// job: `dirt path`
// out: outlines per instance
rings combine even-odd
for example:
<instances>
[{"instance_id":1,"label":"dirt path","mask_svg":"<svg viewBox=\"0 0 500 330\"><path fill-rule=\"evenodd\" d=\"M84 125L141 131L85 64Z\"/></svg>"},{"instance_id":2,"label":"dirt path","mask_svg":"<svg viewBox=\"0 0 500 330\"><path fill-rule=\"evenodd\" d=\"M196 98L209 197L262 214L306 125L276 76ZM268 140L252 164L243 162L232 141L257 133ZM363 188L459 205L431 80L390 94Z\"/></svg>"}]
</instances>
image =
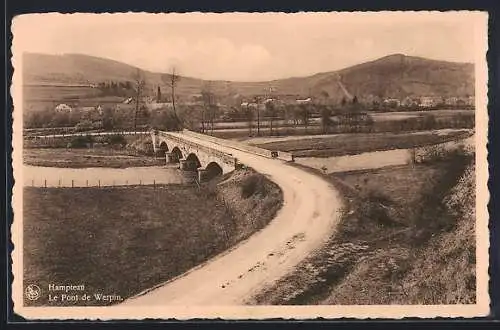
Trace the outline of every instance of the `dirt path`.
<instances>
[{"instance_id":1,"label":"dirt path","mask_svg":"<svg viewBox=\"0 0 500 330\"><path fill-rule=\"evenodd\" d=\"M332 233L339 219L338 210L340 206L340 198L330 184L319 177L280 161L266 158L225 146L199 140L194 137L181 135L190 140L231 153L243 163L266 175L282 188L284 196L284 205L274 220L266 227L232 249L200 266L148 292L125 301L121 306L134 305L138 306L151 305L183 305L187 306L200 305L241 305L254 294L264 287L273 283L293 269L296 265L324 242Z\"/></svg>"}]
</instances>

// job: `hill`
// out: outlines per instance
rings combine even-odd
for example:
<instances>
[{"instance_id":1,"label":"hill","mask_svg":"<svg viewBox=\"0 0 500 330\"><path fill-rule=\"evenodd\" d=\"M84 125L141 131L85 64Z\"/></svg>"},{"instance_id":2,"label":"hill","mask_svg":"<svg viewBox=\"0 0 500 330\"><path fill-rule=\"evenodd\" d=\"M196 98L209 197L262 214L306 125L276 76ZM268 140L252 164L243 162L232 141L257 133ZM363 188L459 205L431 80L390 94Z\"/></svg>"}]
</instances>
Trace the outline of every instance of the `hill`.
<instances>
[{"instance_id":1,"label":"hill","mask_svg":"<svg viewBox=\"0 0 500 330\"><path fill-rule=\"evenodd\" d=\"M275 88L275 94L302 97L312 96L319 98L327 97L339 102L343 97L356 95L361 100L376 97L386 97L403 98L407 96L463 96L474 95L474 64L439 61L399 54L395 54L340 70L316 74L308 77L299 77L262 82L242 82L214 81L210 82L212 90L218 94L238 93L243 96L265 94L265 89L271 86ZM112 60L80 54L53 55L26 53L23 59L23 75L25 85L58 84L62 85L79 84L95 84L106 81L133 81L132 77L137 71L136 67ZM208 81L183 76L178 85L178 92L181 97L199 93ZM147 71L143 71L151 92L158 86L168 87L164 80L169 74Z\"/></svg>"}]
</instances>

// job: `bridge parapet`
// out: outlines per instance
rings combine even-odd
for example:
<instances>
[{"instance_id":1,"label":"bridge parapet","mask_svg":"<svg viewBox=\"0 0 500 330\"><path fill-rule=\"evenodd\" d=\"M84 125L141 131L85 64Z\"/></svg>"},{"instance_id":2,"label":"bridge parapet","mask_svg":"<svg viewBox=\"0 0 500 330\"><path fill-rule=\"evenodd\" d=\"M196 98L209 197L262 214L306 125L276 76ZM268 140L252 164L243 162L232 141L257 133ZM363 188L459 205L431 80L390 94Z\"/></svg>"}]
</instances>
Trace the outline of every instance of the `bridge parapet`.
<instances>
[{"instance_id":1,"label":"bridge parapet","mask_svg":"<svg viewBox=\"0 0 500 330\"><path fill-rule=\"evenodd\" d=\"M237 162L236 158L230 154L228 154L219 150L211 148L198 144L192 142L178 137L167 133L168 132L159 132L159 136L160 136L175 142L181 145L188 146L190 149L199 153L200 151L205 153L216 157L222 161L225 164L232 166L236 166Z\"/></svg>"},{"instance_id":2,"label":"bridge parapet","mask_svg":"<svg viewBox=\"0 0 500 330\"><path fill-rule=\"evenodd\" d=\"M167 162L180 162L181 169L190 171L196 169L202 172L208 168L211 174L214 170L213 163L217 164L223 173L228 173L239 167L238 159L231 154L203 144L199 144L190 140L188 136L184 137L180 135L169 132L161 131L152 131L151 134L155 151L163 149L162 144L166 144L166 156Z\"/></svg>"},{"instance_id":3,"label":"bridge parapet","mask_svg":"<svg viewBox=\"0 0 500 330\"><path fill-rule=\"evenodd\" d=\"M279 151L273 151L266 149L257 147L234 141L227 140L187 130L183 130L183 134L191 135L198 138L207 140L215 143L232 147L232 148L248 152L269 158L277 158L284 161L293 162L294 158L292 154L287 152Z\"/></svg>"}]
</instances>

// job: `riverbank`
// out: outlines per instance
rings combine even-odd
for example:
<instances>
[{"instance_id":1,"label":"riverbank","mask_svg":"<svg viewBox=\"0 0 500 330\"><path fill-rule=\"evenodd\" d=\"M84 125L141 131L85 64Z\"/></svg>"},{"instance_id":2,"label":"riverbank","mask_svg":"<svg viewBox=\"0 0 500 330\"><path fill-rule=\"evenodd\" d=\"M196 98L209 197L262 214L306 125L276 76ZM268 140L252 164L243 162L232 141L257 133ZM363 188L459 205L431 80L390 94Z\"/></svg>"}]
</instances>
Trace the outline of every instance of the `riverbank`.
<instances>
[{"instance_id":1,"label":"riverbank","mask_svg":"<svg viewBox=\"0 0 500 330\"><path fill-rule=\"evenodd\" d=\"M401 133L359 133L322 136L298 138L278 138L271 142L264 140L257 140L251 143L263 148L274 151L283 151L290 152L296 157L314 157L323 158L337 156L353 155L367 152L382 151L397 149L406 149L448 142L457 139L463 139L469 137L472 133L468 130L440 130L436 131L428 131Z\"/></svg>"},{"instance_id":2,"label":"riverbank","mask_svg":"<svg viewBox=\"0 0 500 330\"><path fill-rule=\"evenodd\" d=\"M475 218L468 208L473 208L474 194L474 167L470 156L455 154L447 159L430 163L398 166L383 169L331 174L326 177L343 193L345 206L337 231L322 248L302 262L296 269L273 285L265 289L249 300L250 304L302 305L315 304L346 304L466 304L475 302L475 237L474 230ZM470 202L465 205L459 202L465 195Z\"/></svg>"},{"instance_id":3,"label":"riverbank","mask_svg":"<svg viewBox=\"0 0 500 330\"><path fill-rule=\"evenodd\" d=\"M48 284L83 284L87 294L99 293L118 296L124 299L172 278L224 251L265 226L274 216L281 206L283 197L280 188L261 175L249 170L241 170L200 187L188 184L105 188L24 188L24 285L35 283L47 293ZM102 305L121 301L104 301L49 302L45 293L37 302L25 301L30 305L68 306L75 305ZM244 192L242 187L250 186L249 190Z\"/></svg>"}]
</instances>

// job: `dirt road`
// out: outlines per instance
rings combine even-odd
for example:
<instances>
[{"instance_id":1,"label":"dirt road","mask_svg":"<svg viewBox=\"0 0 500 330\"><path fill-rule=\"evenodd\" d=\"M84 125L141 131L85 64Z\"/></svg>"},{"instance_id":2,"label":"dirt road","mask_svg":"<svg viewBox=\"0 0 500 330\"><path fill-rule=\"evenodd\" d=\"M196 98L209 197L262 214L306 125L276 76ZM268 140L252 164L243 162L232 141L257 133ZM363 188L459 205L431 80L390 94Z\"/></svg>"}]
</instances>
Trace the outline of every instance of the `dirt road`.
<instances>
[{"instance_id":1,"label":"dirt road","mask_svg":"<svg viewBox=\"0 0 500 330\"><path fill-rule=\"evenodd\" d=\"M291 270L312 251L320 246L330 236L338 221L340 202L338 194L329 183L314 175L275 159L270 159L226 146L235 142L227 142L224 146L181 134L183 138L231 153L243 163L266 175L282 188L284 196L284 205L273 221L265 228L230 250L186 273L154 289L125 301L118 306L173 305L191 306L196 305L245 305L245 300L264 287L271 284Z\"/></svg>"}]
</instances>

